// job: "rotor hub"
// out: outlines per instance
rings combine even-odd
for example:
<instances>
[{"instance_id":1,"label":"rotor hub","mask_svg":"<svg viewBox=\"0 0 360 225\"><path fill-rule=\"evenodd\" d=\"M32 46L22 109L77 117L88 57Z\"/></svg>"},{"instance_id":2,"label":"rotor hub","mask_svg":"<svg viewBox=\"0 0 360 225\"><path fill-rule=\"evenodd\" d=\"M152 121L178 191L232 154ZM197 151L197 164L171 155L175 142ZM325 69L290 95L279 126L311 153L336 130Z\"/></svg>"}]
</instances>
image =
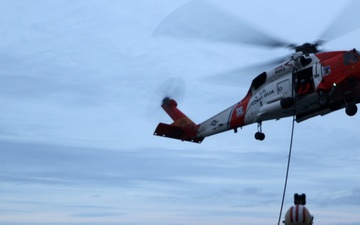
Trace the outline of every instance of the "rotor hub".
<instances>
[{"instance_id":1,"label":"rotor hub","mask_svg":"<svg viewBox=\"0 0 360 225\"><path fill-rule=\"evenodd\" d=\"M303 54L307 55L313 53L314 53L314 54L319 52L320 51L316 48L318 47L320 43L310 44L312 43L305 43L302 45L292 47L295 49L295 52L301 52L299 51L303 52Z\"/></svg>"}]
</instances>

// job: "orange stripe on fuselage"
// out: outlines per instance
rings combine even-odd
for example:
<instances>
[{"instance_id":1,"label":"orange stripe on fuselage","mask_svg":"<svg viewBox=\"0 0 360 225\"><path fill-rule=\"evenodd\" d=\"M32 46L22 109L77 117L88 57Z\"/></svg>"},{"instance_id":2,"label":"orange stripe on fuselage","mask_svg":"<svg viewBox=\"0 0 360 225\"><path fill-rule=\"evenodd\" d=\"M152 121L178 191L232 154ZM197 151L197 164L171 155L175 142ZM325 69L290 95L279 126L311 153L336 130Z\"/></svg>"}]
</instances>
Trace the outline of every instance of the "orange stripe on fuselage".
<instances>
[{"instance_id":1,"label":"orange stripe on fuselage","mask_svg":"<svg viewBox=\"0 0 360 225\"><path fill-rule=\"evenodd\" d=\"M245 121L245 116L247 109L248 103L251 97L250 89L249 91L245 98L242 100L237 104L234 107L229 118L229 128L231 129L244 126L245 124L246 126L244 119Z\"/></svg>"}]
</instances>

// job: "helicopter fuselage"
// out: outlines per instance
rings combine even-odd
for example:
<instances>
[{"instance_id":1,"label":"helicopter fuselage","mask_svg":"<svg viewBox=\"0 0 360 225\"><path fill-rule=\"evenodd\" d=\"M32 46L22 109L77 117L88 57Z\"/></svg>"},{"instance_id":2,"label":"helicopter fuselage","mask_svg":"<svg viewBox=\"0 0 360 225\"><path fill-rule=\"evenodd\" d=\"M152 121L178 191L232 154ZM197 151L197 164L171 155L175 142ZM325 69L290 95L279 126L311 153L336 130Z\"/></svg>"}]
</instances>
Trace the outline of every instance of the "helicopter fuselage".
<instances>
[{"instance_id":1,"label":"helicopter fuselage","mask_svg":"<svg viewBox=\"0 0 360 225\"><path fill-rule=\"evenodd\" d=\"M346 113L350 116L354 115L357 110L356 103L359 103L360 91L360 70L359 53L355 49L350 51L341 51L312 54L302 54L302 52L296 52L289 60L270 70L263 72L253 79L248 92L242 100L221 112L199 124L189 123L177 131L181 133L178 139L197 142L201 142L205 137L229 130L233 130L237 133L237 129L250 124L258 123L258 130L255 135L255 139L262 140L266 137L262 131L261 124L263 121L276 119L292 116L296 116L296 121L300 122L318 115L323 115L342 108L346 108ZM159 126L155 132L155 135L168 136L166 131ZM175 107L164 104L161 106L168 111L180 111ZM181 117L172 117L175 123ZM170 136L177 138L175 134ZM171 127L166 128L171 131Z\"/></svg>"}]
</instances>

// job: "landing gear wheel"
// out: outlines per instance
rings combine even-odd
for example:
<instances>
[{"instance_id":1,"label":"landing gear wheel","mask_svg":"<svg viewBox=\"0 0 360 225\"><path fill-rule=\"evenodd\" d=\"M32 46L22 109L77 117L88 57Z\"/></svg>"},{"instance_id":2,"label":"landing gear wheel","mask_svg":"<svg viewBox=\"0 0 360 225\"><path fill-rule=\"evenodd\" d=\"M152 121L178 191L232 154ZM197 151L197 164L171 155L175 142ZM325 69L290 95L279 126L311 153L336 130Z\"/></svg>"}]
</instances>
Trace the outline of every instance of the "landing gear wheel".
<instances>
[{"instance_id":1,"label":"landing gear wheel","mask_svg":"<svg viewBox=\"0 0 360 225\"><path fill-rule=\"evenodd\" d=\"M357 112L357 106L355 104L351 104L347 106L345 110L346 114L349 116L354 116Z\"/></svg>"},{"instance_id":2,"label":"landing gear wheel","mask_svg":"<svg viewBox=\"0 0 360 225\"><path fill-rule=\"evenodd\" d=\"M258 130L255 134L255 136L254 134L256 140L260 140L261 141L265 139L265 135L262 131L262 122L260 122L262 121L258 122Z\"/></svg>"},{"instance_id":3,"label":"landing gear wheel","mask_svg":"<svg viewBox=\"0 0 360 225\"><path fill-rule=\"evenodd\" d=\"M328 95L324 94L320 94L318 98L318 102L320 106L324 106L328 104L329 103L329 99Z\"/></svg>"},{"instance_id":4,"label":"landing gear wheel","mask_svg":"<svg viewBox=\"0 0 360 225\"><path fill-rule=\"evenodd\" d=\"M265 134L261 132L256 132L255 135L254 134L256 140L258 140L263 141L265 138Z\"/></svg>"}]
</instances>

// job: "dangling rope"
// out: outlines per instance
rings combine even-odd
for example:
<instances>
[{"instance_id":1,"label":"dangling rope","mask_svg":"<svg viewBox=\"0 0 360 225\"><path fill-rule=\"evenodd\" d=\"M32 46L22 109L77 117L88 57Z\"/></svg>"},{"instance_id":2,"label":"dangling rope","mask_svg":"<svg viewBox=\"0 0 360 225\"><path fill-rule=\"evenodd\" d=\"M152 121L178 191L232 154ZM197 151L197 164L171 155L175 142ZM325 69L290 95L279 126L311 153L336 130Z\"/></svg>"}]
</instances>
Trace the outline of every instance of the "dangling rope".
<instances>
[{"instance_id":1,"label":"dangling rope","mask_svg":"<svg viewBox=\"0 0 360 225\"><path fill-rule=\"evenodd\" d=\"M290 164L292 148L293 142L294 128L296 116L294 114L292 124L292 129L290 143L288 159L287 166L285 181L283 193L281 205L279 216L278 223L278 225L280 225L280 224L282 213L284 202L284 200L286 192L288 177Z\"/></svg>"}]
</instances>

